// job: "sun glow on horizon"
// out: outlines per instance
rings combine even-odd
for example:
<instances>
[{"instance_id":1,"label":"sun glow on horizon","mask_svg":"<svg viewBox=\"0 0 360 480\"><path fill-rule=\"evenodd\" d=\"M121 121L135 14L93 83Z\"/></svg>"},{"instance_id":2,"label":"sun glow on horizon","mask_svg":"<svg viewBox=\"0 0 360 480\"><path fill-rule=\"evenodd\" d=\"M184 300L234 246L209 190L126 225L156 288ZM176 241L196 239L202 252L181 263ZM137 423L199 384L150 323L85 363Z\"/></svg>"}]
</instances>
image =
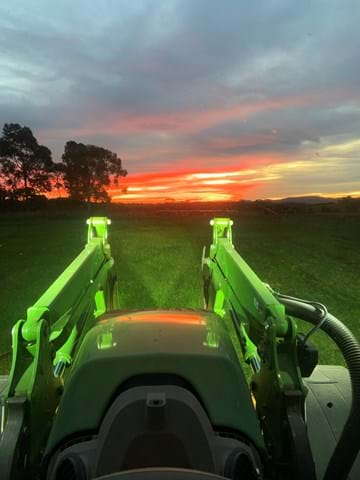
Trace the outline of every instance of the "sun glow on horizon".
<instances>
[{"instance_id":1,"label":"sun glow on horizon","mask_svg":"<svg viewBox=\"0 0 360 480\"><path fill-rule=\"evenodd\" d=\"M121 181L121 189L113 189L108 192L114 202L139 203L177 202L182 201L234 201L244 198L244 193L262 182L270 182L280 177L272 172L266 173L262 170L244 168L243 170L211 171L194 171L142 174L130 175Z\"/></svg>"},{"instance_id":2,"label":"sun glow on horizon","mask_svg":"<svg viewBox=\"0 0 360 480\"><path fill-rule=\"evenodd\" d=\"M326 145L317 149L310 155L300 153L292 156L263 154L259 156L254 155L236 158L232 166L225 169L201 168L202 159L186 157L180 163L182 170L171 170L171 163L169 163L170 170L131 174L126 177L120 178L118 184L114 183L106 190L114 203L155 203L178 202L211 202L265 199L276 199L288 197L310 196L341 197L349 195L359 196L359 183L354 175L349 179L339 176L339 165L342 161L341 154L356 156L360 142L345 142L330 146ZM53 196L65 196L63 191L59 191ZM331 181L324 183L324 172ZM196 170L191 168L191 165L198 166Z\"/></svg>"},{"instance_id":3,"label":"sun glow on horizon","mask_svg":"<svg viewBox=\"0 0 360 480\"><path fill-rule=\"evenodd\" d=\"M210 179L215 178L217 179L225 177L234 177L248 175L252 175L256 173L256 170L236 170L238 171L221 172L217 172L197 173L193 173L187 176L190 180L195 179Z\"/></svg>"},{"instance_id":4,"label":"sun glow on horizon","mask_svg":"<svg viewBox=\"0 0 360 480\"><path fill-rule=\"evenodd\" d=\"M175 171L152 173L141 173L130 175L121 181L121 188L114 188L108 192L114 202L135 203L152 203L194 201L237 201L243 199L272 198L282 198L290 196L307 196L320 195L334 198L349 195L358 196L359 188L355 181L345 184L339 180L331 185L321 184L321 191L316 183L311 183L312 179L317 177L321 178L325 169L329 172L335 171L339 158L325 155L330 151L329 147L325 146L312 157L300 156L288 158L280 156L276 159L267 155L256 158L249 157L244 164L244 168L212 169ZM344 150L340 144L337 149L334 145L331 153ZM255 168L249 168L251 162Z\"/></svg>"}]
</instances>

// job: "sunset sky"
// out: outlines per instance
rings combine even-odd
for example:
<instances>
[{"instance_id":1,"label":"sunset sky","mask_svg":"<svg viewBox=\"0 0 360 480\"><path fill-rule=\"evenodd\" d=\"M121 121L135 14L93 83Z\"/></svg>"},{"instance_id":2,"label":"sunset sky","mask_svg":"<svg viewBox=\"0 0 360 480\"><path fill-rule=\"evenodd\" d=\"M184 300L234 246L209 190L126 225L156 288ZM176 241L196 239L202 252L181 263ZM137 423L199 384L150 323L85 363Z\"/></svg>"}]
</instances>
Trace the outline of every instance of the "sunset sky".
<instances>
[{"instance_id":1,"label":"sunset sky","mask_svg":"<svg viewBox=\"0 0 360 480\"><path fill-rule=\"evenodd\" d=\"M223 0L146 0L82 1L14 0L0 2L0 128L4 122L14 122L31 127L38 140L52 150L54 160L60 160L65 142L69 139L102 146L118 153L129 173L128 177L110 192L114 201L215 200L230 200L309 195L360 195L360 1L343 0L289 1L275 0L257 1Z\"/></svg>"}]
</instances>

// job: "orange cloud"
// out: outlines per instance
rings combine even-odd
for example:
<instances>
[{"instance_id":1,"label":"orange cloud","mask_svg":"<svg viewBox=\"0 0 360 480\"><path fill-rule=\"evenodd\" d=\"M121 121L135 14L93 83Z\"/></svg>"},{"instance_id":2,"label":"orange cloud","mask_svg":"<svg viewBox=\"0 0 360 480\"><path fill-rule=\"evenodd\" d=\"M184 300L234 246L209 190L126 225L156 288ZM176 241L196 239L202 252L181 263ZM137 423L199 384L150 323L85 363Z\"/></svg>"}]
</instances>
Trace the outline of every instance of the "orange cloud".
<instances>
[{"instance_id":1,"label":"orange cloud","mask_svg":"<svg viewBox=\"0 0 360 480\"><path fill-rule=\"evenodd\" d=\"M216 171L186 171L162 173L154 173L138 174L132 175L122 180L119 188L113 188L109 192L114 202L143 203L154 203L168 201L213 201L236 200L243 198L244 192L253 187L260 181L262 181L266 178L256 178L257 171L253 169L248 169L238 170Z\"/></svg>"},{"instance_id":2,"label":"orange cloud","mask_svg":"<svg viewBox=\"0 0 360 480\"><path fill-rule=\"evenodd\" d=\"M294 192L283 190L289 182L289 174L312 172L322 166L314 161L296 161L292 159L287 161L283 158L274 163L260 162L252 168L217 170L189 170L185 169L181 171L134 174L119 180L119 184L107 190L113 202L130 203L160 203L176 201L207 201L237 201L243 198L274 198L279 197L272 192L282 192L281 197L297 194ZM301 195L320 195L338 197L346 195L360 196L360 191L351 191L339 193L326 191L313 193L304 190ZM52 193L49 197L64 196L63 190Z\"/></svg>"}]
</instances>

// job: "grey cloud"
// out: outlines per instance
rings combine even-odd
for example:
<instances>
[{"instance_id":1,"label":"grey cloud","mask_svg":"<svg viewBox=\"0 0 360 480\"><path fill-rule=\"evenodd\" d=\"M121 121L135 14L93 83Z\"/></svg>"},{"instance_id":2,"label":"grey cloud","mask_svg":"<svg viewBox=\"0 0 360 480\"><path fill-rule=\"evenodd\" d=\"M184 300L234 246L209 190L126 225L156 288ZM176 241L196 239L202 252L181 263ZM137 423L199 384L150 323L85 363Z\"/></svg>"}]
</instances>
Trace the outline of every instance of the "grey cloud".
<instances>
[{"instance_id":1,"label":"grey cloud","mask_svg":"<svg viewBox=\"0 0 360 480\"><path fill-rule=\"evenodd\" d=\"M18 2L16 7L0 7L0 122L17 121L49 133L47 137L57 157L72 130L92 125L95 120L105 125L118 114L154 115L228 107L250 99L267 99L329 91L330 101L303 108L284 108L252 115L246 124L232 120L189 134L173 133L163 152L154 158L150 152L147 160L139 160L138 166L146 167L146 162L175 160L191 154L226 157L264 151L295 152L304 149L303 142L321 143L338 135L359 136L360 111L341 112L340 106L347 103L359 104L360 65L358 58L360 39L358 24L360 5L358 1L304 2L269 0L260 5L251 1L210 2L206 0L150 1L54 2L34 1ZM108 148L131 150L157 147L158 138L147 133L94 135L87 141L106 141ZM278 130L275 141L270 144L255 141L271 134L272 129ZM216 138L238 140L229 147L213 145ZM338 91L349 93L348 100L332 98ZM255 137L254 144L244 145L243 138Z\"/></svg>"}]
</instances>

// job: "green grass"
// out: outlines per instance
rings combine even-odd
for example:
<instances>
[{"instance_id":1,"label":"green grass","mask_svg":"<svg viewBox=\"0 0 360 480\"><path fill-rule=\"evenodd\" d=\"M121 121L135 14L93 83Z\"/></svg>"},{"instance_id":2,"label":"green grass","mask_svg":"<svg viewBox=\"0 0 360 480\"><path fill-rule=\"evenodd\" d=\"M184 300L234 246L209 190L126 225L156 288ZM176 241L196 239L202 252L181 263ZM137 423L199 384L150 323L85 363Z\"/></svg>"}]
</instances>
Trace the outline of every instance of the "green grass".
<instances>
[{"instance_id":1,"label":"green grass","mask_svg":"<svg viewBox=\"0 0 360 480\"><path fill-rule=\"evenodd\" d=\"M359 267L360 263L360 217L322 216L293 216L285 217L249 216L235 219L234 240L236 248L263 280L284 293L317 300L326 304L329 310L345 322L359 339L360 289ZM120 297L122 305L125 309L202 307L202 289L200 262L203 245L210 243L211 233L208 216L192 214L187 217L173 215L143 218L130 217L114 219L110 229L110 239L120 286ZM10 330L16 320L25 316L26 308L32 304L83 247L86 240L85 218L77 219L24 217L13 219L0 219L0 262L1 284L0 296L1 312L0 360L2 364L1 372L9 368L9 358L4 354L10 350ZM322 363L342 363L341 355L322 333L315 335L320 349Z\"/></svg>"}]
</instances>

